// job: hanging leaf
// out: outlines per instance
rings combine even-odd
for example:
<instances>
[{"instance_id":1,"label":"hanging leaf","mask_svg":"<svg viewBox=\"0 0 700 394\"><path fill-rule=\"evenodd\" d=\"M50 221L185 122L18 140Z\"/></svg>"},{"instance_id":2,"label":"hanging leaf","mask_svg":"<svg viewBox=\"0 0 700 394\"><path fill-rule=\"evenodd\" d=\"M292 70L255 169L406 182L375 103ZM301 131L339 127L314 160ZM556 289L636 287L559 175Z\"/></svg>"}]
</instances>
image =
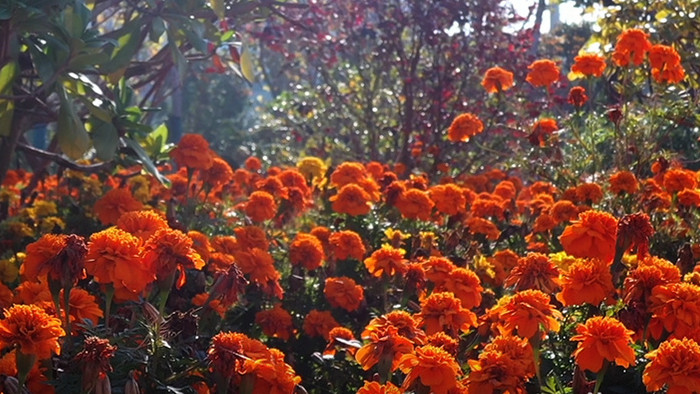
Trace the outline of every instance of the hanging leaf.
<instances>
[{"instance_id":1,"label":"hanging leaf","mask_svg":"<svg viewBox=\"0 0 700 394\"><path fill-rule=\"evenodd\" d=\"M73 102L69 100L64 90L62 90L60 95L61 99L61 103L57 125L57 137L59 146L66 156L73 160L81 159L91 146L90 138L81 120L78 116L75 108Z\"/></svg>"},{"instance_id":2,"label":"hanging leaf","mask_svg":"<svg viewBox=\"0 0 700 394\"><path fill-rule=\"evenodd\" d=\"M225 17L225 1L223 0L210 0L211 7L213 11L214 11L218 18L223 20Z\"/></svg>"},{"instance_id":3,"label":"hanging leaf","mask_svg":"<svg viewBox=\"0 0 700 394\"><path fill-rule=\"evenodd\" d=\"M137 157L139 162L146 168L146 170L154 176L164 185L169 185L170 181L161 174L154 163L149 156L144 150L137 142L133 140L128 138L124 138L124 141L129 148L133 150Z\"/></svg>"},{"instance_id":4,"label":"hanging leaf","mask_svg":"<svg viewBox=\"0 0 700 394\"><path fill-rule=\"evenodd\" d=\"M14 100L0 99L0 136L6 136L10 134L11 127L14 110ZM12 85L17 74L17 62L8 62L0 71L0 95L12 95Z\"/></svg>"},{"instance_id":5,"label":"hanging leaf","mask_svg":"<svg viewBox=\"0 0 700 394\"><path fill-rule=\"evenodd\" d=\"M251 83L255 83L255 76L253 71L253 67L252 56L250 52L247 47L244 47L240 55L240 65L241 71L244 77Z\"/></svg>"},{"instance_id":6,"label":"hanging leaf","mask_svg":"<svg viewBox=\"0 0 700 394\"><path fill-rule=\"evenodd\" d=\"M91 131L93 145L96 151L97 158L103 161L110 161L114 158L119 142L119 137L118 132L112 123L107 123L93 117L93 128Z\"/></svg>"}]
</instances>

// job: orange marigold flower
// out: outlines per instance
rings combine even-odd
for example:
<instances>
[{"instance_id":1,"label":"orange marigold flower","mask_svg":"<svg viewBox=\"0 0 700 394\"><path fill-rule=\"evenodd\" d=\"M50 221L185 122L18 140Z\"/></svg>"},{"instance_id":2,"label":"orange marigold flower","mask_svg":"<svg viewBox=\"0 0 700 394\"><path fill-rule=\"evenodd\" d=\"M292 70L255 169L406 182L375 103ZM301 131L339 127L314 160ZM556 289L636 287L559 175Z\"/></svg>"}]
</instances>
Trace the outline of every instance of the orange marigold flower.
<instances>
[{"instance_id":1,"label":"orange marigold flower","mask_svg":"<svg viewBox=\"0 0 700 394\"><path fill-rule=\"evenodd\" d=\"M618 36L616 46L613 55L613 59L616 64L623 67L627 66L631 63L637 66L642 64L647 53L651 48L651 44L648 39L648 34L639 29L629 29L624 31Z\"/></svg>"},{"instance_id":2,"label":"orange marigold flower","mask_svg":"<svg viewBox=\"0 0 700 394\"><path fill-rule=\"evenodd\" d=\"M428 336L426 340L427 344L440 348L446 351L451 355L456 356L459 350L459 340L454 338L443 332L438 332L434 334L429 336Z\"/></svg>"},{"instance_id":3,"label":"orange marigold flower","mask_svg":"<svg viewBox=\"0 0 700 394\"><path fill-rule=\"evenodd\" d=\"M551 331L557 332L560 327L559 320L563 319L562 315L550 302L550 296L539 290L523 290L512 296L500 311L500 318L503 322L503 326L507 331L512 332L516 330L518 335L525 338L532 338L541 331L540 325L544 328L544 333Z\"/></svg>"},{"instance_id":4,"label":"orange marigold flower","mask_svg":"<svg viewBox=\"0 0 700 394\"><path fill-rule=\"evenodd\" d=\"M214 153L210 149L208 141L201 135L197 134L184 134L181 138L178 144L170 153L171 157L179 167L187 167L193 169L208 170L213 164Z\"/></svg>"},{"instance_id":5,"label":"orange marigold flower","mask_svg":"<svg viewBox=\"0 0 700 394\"><path fill-rule=\"evenodd\" d=\"M85 290L81 288L75 288L71 289L69 297L70 315L70 320L82 325L88 324L84 320L89 320L92 326L98 325L100 318L104 316L103 312L97 303L96 298ZM74 335L82 330L82 328L76 325L73 325ZM63 289L60 294L61 298L61 307L65 309Z\"/></svg>"},{"instance_id":6,"label":"orange marigold flower","mask_svg":"<svg viewBox=\"0 0 700 394\"><path fill-rule=\"evenodd\" d=\"M291 334L293 330L292 317L289 312L282 308L281 304L277 303L273 308L256 313L255 322L261 326L264 334L270 337L278 337L285 341L289 340Z\"/></svg>"},{"instance_id":7,"label":"orange marigold flower","mask_svg":"<svg viewBox=\"0 0 700 394\"><path fill-rule=\"evenodd\" d=\"M533 233L542 233L550 231L554 229L559 223L554 217L547 213L541 213L535 220L534 224L532 229Z\"/></svg>"},{"instance_id":8,"label":"orange marigold flower","mask_svg":"<svg viewBox=\"0 0 700 394\"><path fill-rule=\"evenodd\" d=\"M343 162L334 170L330 177L331 185L332 186L339 188L349 184L358 184L366 178L367 172L364 165L358 162Z\"/></svg>"},{"instance_id":9,"label":"orange marigold flower","mask_svg":"<svg viewBox=\"0 0 700 394\"><path fill-rule=\"evenodd\" d=\"M154 267L143 260L141 256L141 240L125 231L113 227L106 230L92 234L88 246L88 253L86 257L86 268L88 273L93 276L95 281L102 284L113 283L124 286L130 291L137 294L142 292L148 284L155 280Z\"/></svg>"},{"instance_id":10,"label":"orange marigold flower","mask_svg":"<svg viewBox=\"0 0 700 394\"><path fill-rule=\"evenodd\" d=\"M59 282L62 288L68 287L86 277L85 270L85 257L87 249L83 238L75 234L63 235L46 234L36 241L26 246L26 256L20 270L25 280L32 281L47 277L51 280Z\"/></svg>"},{"instance_id":11,"label":"orange marigold flower","mask_svg":"<svg viewBox=\"0 0 700 394\"><path fill-rule=\"evenodd\" d=\"M357 394L400 394L401 390L396 386L393 383L389 382L383 385L378 382L374 381L365 381L365 383L359 390L358 388Z\"/></svg>"},{"instance_id":12,"label":"orange marigold flower","mask_svg":"<svg viewBox=\"0 0 700 394\"><path fill-rule=\"evenodd\" d=\"M577 335L572 336L571 341L579 342L574 355L576 362L580 368L596 373L603 369L604 360L626 368L635 364L635 353L631 345L633 332L629 330L616 318L596 316L589 319L583 324L579 324L576 329Z\"/></svg>"},{"instance_id":13,"label":"orange marigold flower","mask_svg":"<svg viewBox=\"0 0 700 394\"><path fill-rule=\"evenodd\" d=\"M275 269L273 257L265 250L256 248L244 251L239 251L235 253L235 261L243 273L249 275L251 280L260 286L262 286L264 291L272 292L277 298L282 298L283 292L278 282L281 276L279 272Z\"/></svg>"},{"instance_id":14,"label":"orange marigold flower","mask_svg":"<svg viewBox=\"0 0 700 394\"><path fill-rule=\"evenodd\" d=\"M432 281L435 285L437 287L443 286L449 276L456 267L452 261L444 257L431 256L428 260L422 263L423 269L428 280Z\"/></svg>"},{"instance_id":15,"label":"orange marigold flower","mask_svg":"<svg viewBox=\"0 0 700 394\"><path fill-rule=\"evenodd\" d=\"M132 211L124 213L117 221L117 227L139 238L144 242L148 240L159 229L169 227L167 221L158 212L149 210L141 210L139 211Z\"/></svg>"},{"instance_id":16,"label":"orange marigold flower","mask_svg":"<svg viewBox=\"0 0 700 394\"><path fill-rule=\"evenodd\" d=\"M620 194L624 192L630 194L636 193L639 189L639 184L636 177L632 172L628 171L620 171L613 174L609 179L610 189L614 194Z\"/></svg>"},{"instance_id":17,"label":"orange marigold flower","mask_svg":"<svg viewBox=\"0 0 700 394\"><path fill-rule=\"evenodd\" d=\"M612 275L610 269L611 262L607 262L597 259L586 260L582 259L577 259L566 271L561 274L561 282L562 290L557 296L557 298L564 306L577 305L588 303L597 307L603 300L613 295L615 291L612 280Z\"/></svg>"},{"instance_id":18,"label":"orange marigold flower","mask_svg":"<svg viewBox=\"0 0 700 394\"><path fill-rule=\"evenodd\" d=\"M337 194L328 198L332 203L333 210L338 213L344 213L353 216L365 215L369 213L371 209L371 196L360 186L351 183L341 187Z\"/></svg>"},{"instance_id":19,"label":"orange marigold flower","mask_svg":"<svg viewBox=\"0 0 700 394\"><path fill-rule=\"evenodd\" d=\"M457 377L463 375L460 367L453 356L443 349L430 345L420 347L416 348L414 353L403 355L399 363L399 368L407 375L401 389L408 390L417 379L422 385L429 388L431 393L440 394L447 394L449 390L458 386Z\"/></svg>"},{"instance_id":20,"label":"orange marigold flower","mask_svg":"<svg viewBox=\"0 0 700 394\"><path fill-rule=\"evenodd\" d=\"M511 200L515 197L517 193L517 189L514 183L508 180L505 180L498 183L494 189L493 194L500 197L504 200Z\"/></svg>"},{"instance_id":21,"label":"orange marigold flower","mask_svg":"<svg viewBox=\"0 0 700 394\"><path fill-rule=\"evenodd\" d=\"M483 131L484 126L481 120L475 115L471 113L463 113L455 118L448 129L448 139L452 142L457 142L459 141L464 142L469 141L469 139Z\"/></svg>"},{"instance_id":22,"label":"orange marigold flower","mask_svg":"<svg viewBox=\"0 0 700 394\"><path fill-rule=\"evenodd\" d=\"M429 190L429 196L435 204L437 210L444 214L451 215L455 215L465 211L467 201L461 188L454 184L451 183L447 184L433 186Z\"/></svg>"},{"instance_id":23,"label":"orange marigold flower","mask_svg":"<svg viewBox=\"0 0 700 394\"><path fill-rule=\"evenodd\" d=\"M481 282L476 273L466 268L456 268L450 273L442 287L446 290L453 293L461 302L463 307L467 309L471 309L477 307L481 304L483 287L481 286Z\"/></svg>"},{"instance_id":24,"label":"orange marigold flower","mask_svg":"<svg viewBox=\"0 0 700 394\"><path fill-rule=\"evenodd\" d=\"M215 157L212 162L212 166L203 173L203 181L208 184L212 186L218 186L226 184L232 181L234 176L234 172L228 163L223 159L219 157Z\"/></svg>"},{"instance_id":25,"label":"orange marigold flower","mask_svg":"<svg viewBox=\"0 0 700 394\"><path fill-rule=\"evenodd\" d=\"M534 357L532 348L527 339L508 335L504 336L500 335L493 339L491 343L487 344L477 360L468 360L471 371L468 380L468 393L505 392L511 392L515 393L524 392L524 384L535 375Z\"/></svg>"},{"instance_id":26,"label":"orange marigold flower","mask_svg":"<svg viewBox=\"0 0 700 394\"><path fill-rule=\"evenodd\" d=\"M461 301L449 292L438 292L430 295L423 300L421 304L421 312L415 315L415 319L419 320L419 325L425 327L425 331L428 336L440 331L445 331L453 336L458 336L460 332L467 332L471 327L475 327L477 323L477 319L475 314L462 306Z\"/></svg>"},{"instance_id":27,"label":"orange marigold flower","mask_svg":"<svg viewBox=\"0 0 700 394\"><path fill-rule=\"evenodd\" d=\"M332 255L338 260L345 260L349 258L352 258L356 260L362 260L366 252L364 244L361 237L355 232L348 230L335 232L330 235L328 239Z\"/></svg>"},{"instance_id":28,"label":"orange marigold flower","mask_svg":"<svg viewBox=\"0 0 700 394\"><path fill-rule=\"evenodd\" d=\"M433 202L430 198L427 192L416 189L409 189L401 194L396 204L396 206L399 210L404 218L411 219L417 219L425 221L430 219L432 209L435 204Z\"/></svg>"},{"instance_id":29,"label":"orange marigold flower","mask_svg":"<svg viewBox=\"0 0 700 394\"><path fill-rule=\"evenodd\" d=\"M360 348L355 355L357 362L361 365L364 370L368 370L379 363L380 368L387 368L383 373L396 370L400 359L402 355L413 352L413 343L408 339L398 334L398 329L393 326L387 326L383 329L370 332L366 338L369 342Z\"/></svg>"},{"instance_id":30,"label":"orange marigold flower","mask_svg":"<svg viewBox=\"0 0 700 394\"><path fill-rule=\"evenodd\" d=\"M283 352L273 348L269 350L269 357L266 359L251 359L245 360L240 372L243 376L241 380L245 379L245 375L254 375L254 385L252 389L252 394L266 394L270 393L279 394L294 392L296 386L301 382L301 378L297 375L292 367L284 362L285 357Z\"/></svg>"},{"instance_id":31,"label":"orange marigold flower","mask_svg":"<svg viewBox=\"0 0 700 394\"><path fill-rule=\"evenodd\" d=\"M472 202L470 210L473 217L484 218L490 217L501 220L504 219L505 204L501 198L497 196L489 195L486 193L482 193Z\"/></svg>"},{"instance_id":32,"label":"orange marigold flower","mask_svg":"<svg viewBox=\"0 0 700 394\"><path fill-rule=\"evenodd\" d=\"M589 205L597 203L601 201L603 197L603 192L602 187L595 183L584 183L576 186L576 193L578 201L582 201Z\"/></svg>"},{"instance_id":33,"label":"orange marigold flower","mask_svg":"<svg viewBox=\"0 0 700 394\"><path fill-rule=\"evenodd\" d=\"M654 287L649 299L650 303L650 310L653 314L652 319L649 326L650 332L654 338L660 338L663 329L677 338L681 338L688 335L696 328L700 326L700 287L689 283L673 283Z\"/></svg>"},{"instance_id":34,"label":"orange marigold flower","mask_svg":"<svg viewBox=\"0 0 700 394\"><path fill-rule=\"evenodd\" d=\"M542 147L545 146L546 142L549 138L555 131L559 130L559 127L555 119L549 118L542 118L535 122L532 128L532 132L528 135L528 139L530 143L534 146L538 146Z\"/></svg>"},{"instance_id":35,"label":"orange marigold flower","mask_svg":"<svg viewBox=\"0 0 700 394\"><path fill-rule=\"evenodd\" d=\"M571 88L568 95L567 102L575 107L579 108L586 104L589 99L585 88L580 86L576 86Z\"/></svg>"},{"instance_id":36,"label":"orange marigold flower","mask_svg":"<svg viewBox=\"0 0 700 394\"><path fill-rule=\"evenodd\" d=\"M132 193L127 188L119 188L117 189L113 189L108 192L96 202L93 209L98 218L103 225L115 225L122 215L128 212L141 210L143 208L143 204L133 197Z\"/></svg>"},{"instance_id":37,"label":"orange marigold flower","mask_svg":"<svg viewBox=\"0 0 700 394\"><path fill-rule=\"evenodd\" d=\"M672 194L687 189L694 189L697 187L696 174L691 171L683 169L670 169L664 174L663 181L663 185L667 192Z\"/></svg>"},{"instance_id":38,"label":"orange marigold flower","mask_svg":"<svg viewBox=\"0 0 700 394\"><path fill-rule=\"evenodd\" d=\"M266 192L262 191L254 191L250 196L248 200L245 204L245 212L247 216L251 218L252 221L257 222L262 222L274 218L277 212L277 208L278 208L273 196Z\"/></svg>"},{"instance_id":39,"label":"orange marigold flower","mask_svg":"<svg viewBox=\"0 0 700 394\"><path fill-rule=\"evenodd\" d=\"M653 289L657 286L681 282L681 274L679 268L669 261L651 256L640 261L637 267L629 272L624 282L623 289L623 299L626 304L630 305L636 301L647 307L650 306L649 299Z\"/></svg>"},{"instance_id":40,"label":"orange marigold flower","mask_svg":"<svg viewBox=\"0 0 700 394\"><path fill-rule=\"evenodd\" d=\"M469 219L465 223L469 230L471 234L482 234L488 239L494 241L500 237L501 233L497 226L490 220L478 217L473 217Z\"/></svg>"},{"instance_id":41,"label":"orange marigold flower","mask_svg":"<svg viewBox=\"0 0 700 394\"><path fill-rule=\"evenodd\" d=\"M515 286L515 290L520 291L530 289L534 289L542 291L546 293L552 294L558 290L560 286L559 279L559 270L553 263L549 257L540 253L530 253L525 257L519 258L517 264L506 279L504 285L507 286Z\"/></svg>"},{"instance_id":42,"label":"orange marigold flower","mask_svg":"<svg viewBox=\"0 0 700 394\"><path fill-rule=\"evenodd\" d=\"M327 342L329 339L329 333L333 328L341 326L333 317L330 311L319 311L313 308L307 315L304 321L303 326L304 332L311 337L323 337Z\"/></svg>"},{"instance_id":43,"label":"orange marigold flower","mask_svg":"<svg viewBox=\"0 0 700 394\"><path fill-rule=\"evenodd\" d=\"M561 200L553 204L550 209L550 215L558 222L567 222L576 219L578 215L578 209L575 204L568 200Z\"/></svg>"},{"instance_id":44,"label":"orange marigold flower","mask_svg":"<svg viewBox=\"0 0 700 394\"><path fill-rule=\"evenodd\" d=\"M542 59L535 61L528 66L529 72L525 80L535 87L546 87L560 79L560 70L554 61L547 59Z\"/></svg>"},{"instance_id":45,"label":"orange marigold flower","mask_svg":"<svg viewBox=\"0 0 700 394\"><path fill-rule=\"evenodd\" d=\"M328 334L328 343L323 353L325 357L328 355L333 356L336 352L336 348L341 348L347 350L351 355L355 355L357 347L349 346L349 342L357 342L358 347L360 347L351 330L343 327L333 327Z\"/></svg>"},{"instance_id":46,"label":"orange marigold flower","mask_svg":"<svg viewBox=\"0 0 700 394\"><path fill-rule=\"evenodd\" d=\"M244 165L247 170L255 172L260 171L262 168L262 163L260 159L254 156L250 156L245 160Z\"/></svg>"},{"instance_id":47,"label":"orange marigold flower","mask_svg":"<svg viewBox=\"0 0 700 394\"><path fill-rule=\"evenodd\" d=\"M83 389L87 392L92 391L100 379L104 379L108 373L113 371L110 361L116 353L117 347L110 345L108 340L92 336L85 338L83 350L76 354L74 361L82 366L83 379L82 377Z\"/></svg>"},{"instance_id":48,"label":"orange marigold flower","mask_svg":"<svg viewBox=\"0 0 700 394\"><path fill-rule=\"evenodd\" d=\"M672 339L662 342L657 349L646 354L645 357L650 360L644 370L642 378L647 390L651 392L661 391L665 385L668 389L667 393L680 394L688 394L700 392L700 345L692 339L685 338L681 339Z\"/></svg>"},{"instance_id":49,"label":"orange marigold flower","mask_svg":"<svg viewBox=\"0 0 700 394\"><path fill-rule=\"evenodd\" d=\"M292 265L301 266L310 271L320 267L325 259L325 254L321 243L314 235L303 233L298 233L295 239L290 246L289 251L289 257Z\"/></svg>"},{"instance_id":50,"label":"orange marigold flower","mask_svg":"<svg viewBox=\"0 0 700 394\"><path fill-rule=\"evenodd\" d=\"M693 189L684 189L678 193L678 201L679 205L689 207L696 207L700 206L700 191Z\"/></svg>"},{"instance_id":51,"label":"orange marigold flower","mask_svg":"<svg viewBox=\"0 0 700 394\"><path fill-rule=\"evenodd\" d=\"M506 70L500 67L492 67L487 70L481 83L488 93L495 93L508 90L513 86L514 82L513 73Z\"/></svg>"},{"instance_id":52,"label":"orange marigold flower","mask_svg":"<svg viewBox=\"0 0 700 394\"><path fill-rule=\"evenodd\" d=\"M582 54L584 55L579 55L574 58L575 63L572 67L572 72L586 76L592 76L601 77L606 67L605 59L601 56L594 54Z\"/></svg>"},{"instance_id":53,"label":"orange marigold flower","mask_svg":"<svg viewBox=\"0 0 700 394\"><path fill-rule=\"evenodd\" d=\"M186 281L185 269L195 269L200 270L205 266L204 262L193 248L193 240L180 231L166 228L158 230L145 244L143 250L143 264L147 267L153 267L157 280L162 281L167 279L179 271L179 277L176 284L179 289Z\"/></svg>"},{"instance_id":54,"label":"orange marigold flower","mask_svg":"<svg viewBox=\"0 0 700 394\"><path fill-rule=\"evenodd\" d=\"M365 259L364 263L370 274L376 277L380 277L384 274L391 276L405 272L407 268L407 261L404 257L405 253L405 249L395 248L386 244L379 249L373 252L371 256Z\"/></svg>"},{"instance_id":55,"label":"orange marigold flower","mask_svg":"<svg viewBox=\"0 0 700 394\"><path fill-rule=\"evenodd\" d=\"M590 210L580 214L579 219L566 227L559 239L566 253L575 257L586 258L597 258L606 261L610 261L614 258L617 232L617 220L609 213Z\"/></svg>"},{"instance_id":56,"label":"orange marigold flower","mask_svg":"<svg viewBox=\"0 0 700 394\"><path fill-rule=\"evenodd\" d=\"M353 279L346 277L332 277L326 279L325 283L324 294L329 303L334 307L339 307L351 312L359 309L361 304L364 299L364 291L362 286L357 285Z\"/></svg>"},{"instance_id":57,"label":"orange marigold flower","mask_svg":"<svg viewBox=\"0 0 700 394\"><path fill-rule=\"evenodd\" d=\"M257 248L264 250L269 249L269 242L266 234L264 230L257 226L244 226L242 227L238 227L234 229L237 245L236 249L244 249L242 250ZM223 252L233 253L235 250L220 250Z\"/></svg>"},{"instance_id":58,"label":"orange marigold flower","mask_svg":"<svg viewBox=\"0 0 700 394\"><path fill-rule=\"evenodd\" d=\"M396 328L399 335L409 340L416 345L421 345L425 343L426 339L425 332L418 327L418 323L414 317L408 312L399 310L395 310L384 315L372 319L365 329L362 333L362 338L369 338L372 332L385 332L388 326Z\"/></svg>"},{"instance_id":59,"label":"orange marigold flower","mask_svg":"<svg viewBox=\"0 0 700 394\"><path fill-rule=\"evenodd\" d=\"M685 71L681 65L681 58L677 51L672 47L659 44L651 47L649 51L649 58L652 69L652 75L658 83L676 83L680 82L685 76Z\"/></svg>"},{"instance_id":60,"label":"orange marigold flower","mask_svg":"<svg viewBox=\"0 0 700 394\"><path fill-rule=\"evenodd\" d=\"M39 360L48 359L54 354L60 354L61 348L58 338L65 335L59 319L48 314L40 307L36 305L15 305L4 310L4 317L0 322L0 348L5 349L16 347L24 355L35 355Z\"/></svg>"}]
</instances>

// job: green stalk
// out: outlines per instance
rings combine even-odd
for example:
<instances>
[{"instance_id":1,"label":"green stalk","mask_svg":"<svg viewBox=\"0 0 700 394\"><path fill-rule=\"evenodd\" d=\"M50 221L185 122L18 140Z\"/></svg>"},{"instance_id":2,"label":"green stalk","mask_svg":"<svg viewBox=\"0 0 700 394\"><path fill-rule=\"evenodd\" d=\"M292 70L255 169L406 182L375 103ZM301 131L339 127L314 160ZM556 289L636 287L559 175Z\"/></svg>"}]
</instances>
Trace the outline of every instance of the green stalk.
<instances>
[{"instance_id":1,"label":"green stalk","mask_svg":"<svg viewBox=\"0 0 700 394\"><path fill-rule=\"evenodd\" d=\"M599 389L603 381L606 372L609 365L609 361L605 360L601 369L598 373L596 378L596 382L593 393L595 394L599 393Z\"/></svg>"}]
</instances>

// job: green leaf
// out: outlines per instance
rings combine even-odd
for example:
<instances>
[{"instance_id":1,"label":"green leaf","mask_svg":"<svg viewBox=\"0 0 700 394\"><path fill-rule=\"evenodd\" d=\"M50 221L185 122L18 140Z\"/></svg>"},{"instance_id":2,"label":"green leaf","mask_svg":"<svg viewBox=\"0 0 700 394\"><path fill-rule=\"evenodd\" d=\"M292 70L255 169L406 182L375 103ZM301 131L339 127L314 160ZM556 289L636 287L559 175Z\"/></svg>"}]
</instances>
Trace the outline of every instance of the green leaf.
<instances>
[{"instance_id":1,"label":"green leaf","mask_svg":"<svg viewBox=\"0 0 700 394\"><path fill-rule=\"evenodd\" d=\"M95 147L97 158L103 161L111 161L114 157L119 144L119 135L117 130L112 123L103 122L98 119L94 119L93 123L93 129L91 130L93 145Z\"/></svg>"},{"instance_id":2,"label":"green leaf","mask_svg":"<svg viewBox=\"0 0 700 394\"><path fill-rule=\"evenodd\" d=\"M163 185L169 185L170 181L161 174L151 159L141 146L137 142L133 140L128 138L124 138L126 145L130 148L136 153L138 160L146 169L150 173L158 179Z\"/></svg>"},{"instance_id":3,"label":"green leaf","mask_svg":"<svg viewBox=\"0 0 700 394\"><path fill-rule=\"evenodd\" d=\"M112 73L128 65L131 61L141 46L144 37L141 31L141 20L135 20L128 23L119 30L120 34L117 39L118 45L113 51L109 60L100 65L100 71L107 74Z\"/></svg>"},{"instance_id":4,"label":"green leaf","mask_svg":"<svg viewBox=\"0 0 700 394\"><path fill-rule=\"evenodd\" d=\"M12 95L12 86L17 74L17 62L8 62L0 71L0 94L5 95ZM14 101L12 100L0 99L0 136L6 136L10 134L14 109Z\"/></svg>"},{"instance_id":5,"label":"green leaf","mask_svg":"<svg viewBox=\"0 0 700 394\"><path fill-rule=\"evenodd\" d=\"M61 99L61 105L57 125L57 137L59 146L63 152L70 158L74 160L81 159L91 146L90 138L84 126L82 121L78 116L73 102L69 100L65 92L63 90L60 95Z\"/></svg>"},{"instance_id":6,"label":"green leaf","mask_svg":"<svg viewBox=\"0 0 700 394\"><path fill-rule=\"evenodd\" d=\"M223 0L210 0L211 7L219 19L224 19L225 17L225 1Z\"/></svg>"},{"instance_id":7,"label":"green leaf","mask_svg":"<svg viewBox=\"0 0 700 394\"><path fill-rule=\"evenodd\" d=\"M240 64L241 72L246 79L251 83L255 83L255 75L253 71L254 65L253 67L252 56L249 51L245 46L240 55Z\"/></svg>"},{"instance_id":8,"label":"green leaf","mask_svg":"<svg viewBox=\"0 0 700 394\"><path fill-rule=\"evenodd\" d=\"M168 135L169 133L166 124L161 124L149 134L145 139L142 144L144 148L150 155L155 156L163 152L164 147L167 143Z\"/></svg>"},{"instance_id":9,"label":"green leaf","mask_svg":"<svg viewBox=\"0 0 700 394\"><path fill-rule=\"evenodd\" d=\"M159 17L155 17L152 22L150 30L149 35L150 40L154 42L158 42L165 31L166 27L163 18Z\"/></svg>"}]
</instances>

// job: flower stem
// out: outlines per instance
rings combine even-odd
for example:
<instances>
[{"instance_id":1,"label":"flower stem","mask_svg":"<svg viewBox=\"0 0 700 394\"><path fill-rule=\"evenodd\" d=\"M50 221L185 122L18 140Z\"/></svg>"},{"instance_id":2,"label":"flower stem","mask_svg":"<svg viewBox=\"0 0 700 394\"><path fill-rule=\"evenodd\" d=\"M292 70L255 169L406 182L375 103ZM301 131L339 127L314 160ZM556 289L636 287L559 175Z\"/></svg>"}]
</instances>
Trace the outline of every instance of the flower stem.
<instances>
[{"instance_id":1,"label":"flower stem","mask_svg":"<svg viewBox=\"0 0 700 394\"><path fill-rule=\"evenodd\" d=\"M598 394L604 378L606 372L609 365L609 361L605 360L603 365L601 369L598 373L596 379L596 381L593 393Z\"/></svg>"}]
</instances>

